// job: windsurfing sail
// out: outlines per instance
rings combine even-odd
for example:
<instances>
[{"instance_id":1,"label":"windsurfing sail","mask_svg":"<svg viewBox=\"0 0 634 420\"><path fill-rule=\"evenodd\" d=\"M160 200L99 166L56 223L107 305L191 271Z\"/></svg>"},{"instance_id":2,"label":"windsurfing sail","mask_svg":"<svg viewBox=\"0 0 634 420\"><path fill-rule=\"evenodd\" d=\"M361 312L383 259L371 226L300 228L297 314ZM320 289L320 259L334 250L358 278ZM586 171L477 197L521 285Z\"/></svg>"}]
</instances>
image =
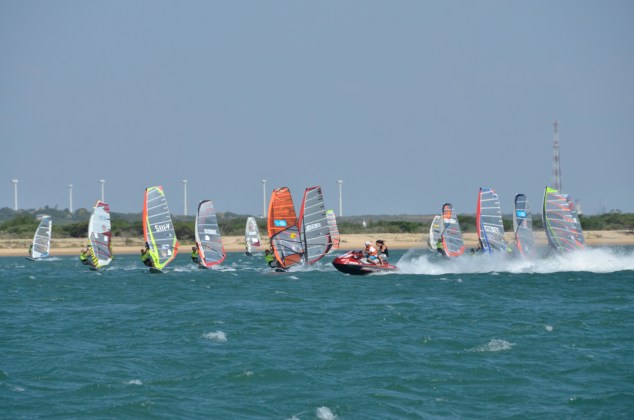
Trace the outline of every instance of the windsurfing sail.
<instances>
[{"instance_id":1,"label":"windsurfing sail","mask_svg":"<svg viewBox=\"0 0 634 420\"><path fill-rule=\"evenodd\" d=\"M291 266L302 262L302 257L303 251L299 229L297 223L297 218L290 190L286 187L281 187L273 190L269 205L267 226L269 238L276 260L281 268L287 268Z\"/></svg>"},{"instance_id":2,"label":"windsurfing sail","mask_svg":"<svg viewBox=\"0 0 634 420\"><path fill-rule=\"evenodd\" d=\"M215 211L213 204L211 200L204 200L199 203L195 221L195 239L199 253L199 264L208 268L220 263L227 257L224 249Z\"/></svg>"},{"instance_id":3,"label":"windsurfing sail","mask_svg":"<svg viewBox=\"0 0 634 420\"><path fill-rule=\"evenodd\" d=\"M171 262L176 257L178 250L178 243L169 210L165 194L161 185L145 189L143 213L143 226L144 236L153 264L154 268L161 270Z\"/></svg>"},{"instance_id":4,"label":"windsurfing sail","mask_svg":"<svg viewBox=\"0 0 634 420\"><path fill-rule=\"evenodd\" d=\"M429 248L433 250L437 250L437 243L441 238L441 232L442 218L440 215L436 215L431 223L430 228L428 240L428 244Z\"/></svg>"},{"instance_id":5,"label":"windsurfing sail","mask_svg":"<svg viewBox=\"0 0 634 420\"><path fill-rule=\"evenodd\" d=\"M581 250L585 247L585 243L576 212L573 214L568 196L552 188L546 187L544 195L543 210L542 214L544 227L548 241L549 246L561 253L577 250Z\"/></svg>"},{"instance_id":6,"label":"windsurfing sail","mask_svg":"<svg viewBox=\"0 0 634 420\"><path fill-rule=\"evenodd\" d=\"M338 228L335 214L333 210L327 210L326 213L327 220L331 238L332 242L332 246L329 252L331 252L334 250L339 249L340 245L340 234Z\"/></svg>"},{"instance_id":7,"label":"windsurfing sail","mask_svg":"<svg viewBox=\"0 0 634 420\"><path fill-rule=\"evenodd\" d=\"M442 209L442 228L440 236L446 256L455 257L463 254L465 249L463 238L457 218L454 217L452 205L449 203L444 203Z\"/></svg>"},{"instance_id":8,"label":"windsurfing sail","mask_svg":"<svg viewBox=\"0 0 634 420\"><path fill-rule=\"evenodd\" d=\"M306 188L300 209L300 213L298 225L300 229L302 242L304 253L303 257L305 262L309 264L313 264L325 256L330 250L332 246L332 241L324 204L321 186Z\"/></svg>"},{"instance_id":9,"label":"windsurfing sail","mask_svg":"<svg viewBox=\"0 0 634 420\"><path fill-rule=\"evenodd\" d=\"M521 256L528 258L533 258L535 249L534 247L535 241L532 226L532 217L529 205L525 194L517 194L515 197L513 218L514 238L516 247Z\"/></svg>"},{"instance_id":10,"label":"windsurfing sail","mask_svg":"<svg viewBox=\"0 0 634 420\"><path fill-rule=\"evenodd\" d=\"M52 219L48 216L44 216L41 220L35 233L32 244L31 254L31 258L35 259L44 258L49 256L52 229Z\"/></svg>"},{"instance_id":11,"label":"windsurfing sail","mask_svg":"<svg viewBox=\"0 0 634 420\"><path fill-rule=\"evenodd\" d=\"M585 240L582 229L581 224L578 213L571 197L567 194L565 194L566 199L568 202L571 214L574 222L575 222L576 238L577 241L585 246Z\"/></svg>"},{"instance_id":12,"label":"windsurfing sail","mask_svg":"<svg viewBox=\"0 0 634 420\"><path fill-rule=\"evenodd\" d=\"M253 252L259 248L261 244L261 240L258 226L255 217L248 217L246 224L245 230L245 234L246 250L249 254Z\"/></svg>"},{"instance_id":13,"label":"windsurfing sail","mask_svg":"<svg viewBox=\"0 0 634 420\"><path fill-rule=\"evenodd\" d=\"M92 213L90 218L88 230L88 238L91 245L92 253L92 265L96 268L106 267L112 260L113 256L112 249L112 239L110 213L109 205L108 204L98 200L93 207Z\"/></svg>"},{"instance_id":14,"label":"windsurfing sail","mask_svg":"<svg viewBox=\"0 0 634 420\"><path fill-rule=\"evenodd\" d=\"M492 188L480 188L478 198L476 217L476 223L478 227L478 238L481 244L483 253L490 254L500 252L505 252L507 244L504 238L504 230L500 207L499 199L497 194Z\"/></svg>"}]
</instances>

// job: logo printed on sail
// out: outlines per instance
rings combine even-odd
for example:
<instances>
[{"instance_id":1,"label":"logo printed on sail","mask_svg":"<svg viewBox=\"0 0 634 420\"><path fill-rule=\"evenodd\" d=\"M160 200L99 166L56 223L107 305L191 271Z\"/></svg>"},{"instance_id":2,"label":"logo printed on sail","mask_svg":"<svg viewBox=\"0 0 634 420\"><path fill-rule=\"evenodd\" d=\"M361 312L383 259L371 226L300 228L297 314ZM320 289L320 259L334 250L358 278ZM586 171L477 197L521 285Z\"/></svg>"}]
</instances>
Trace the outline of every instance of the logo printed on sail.
<instances>
[{"instance_id":1,"label":"logo printed on sail","mask_svg":"<svg viewBox=\"0 0 634 420\"><path fill-rule=\"evenodd\" d=\"M500 234L500 231L498 227L485 225L484 227L486 232L497 233L495 234Z\"/></svg>"},{"instance_id":2,"label":"logo printed on sail","mask_svg":"<svg viewBox=\"0 0 634 420\"><path fill-rule=\"evenodd\" d=\"M165 223L167 224L155 225L155 231L158 232L162 232L166 231L170 229L170 223Z\"/></svg>"},{"instance_id":3,"label":"logo printed on sail","mask_svg":"<svg viewBox=\"0 0 634 420\"><path fill-rule=\"evenodd\" d=\"M315 223L313 224L307 225L305 229L307 232L313 230L313 229L317 229L321 227L321 224L319 223Z\"/></svg>"},{"instance_id":4,"label":"logo printed on sail","mask_svg":"<svg viewBox=\"0 0 634 420\"><path fill-rule=\"evenodd\" d=\"M210 234L214 235L218 233L217 232L215 229L206 229L205 227L204 232L206 234Z\"/></svg>"},{"instance_id":5,"label":"logo printed on sail","mask_svg":"<svg viewBox=\"0 0 634 420\"><path fill-rule=\"evenodd\" d=\"M287 224L286 220L274 220L274 225L278 227L286 227L287 225Z\"/></svg>"}]
</instances>

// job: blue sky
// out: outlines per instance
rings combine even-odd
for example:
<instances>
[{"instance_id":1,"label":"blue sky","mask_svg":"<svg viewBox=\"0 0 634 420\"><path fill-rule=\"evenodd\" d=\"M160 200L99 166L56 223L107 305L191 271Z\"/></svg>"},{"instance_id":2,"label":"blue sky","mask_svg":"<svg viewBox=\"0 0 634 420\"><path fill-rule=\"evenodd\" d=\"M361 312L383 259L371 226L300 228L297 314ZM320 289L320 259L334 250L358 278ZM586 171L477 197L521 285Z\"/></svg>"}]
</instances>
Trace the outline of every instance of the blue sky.
<instances>
[{"instance_id":1,"label":"blue sky","mask_svg":"<svg viewBox=\"0 0 634 420\"><path fill-rule=\"evenodd\" d=\"M544 187L552 181L552 121L559 120L563 190L580 201L586 214L615 209L634 213L634 1L370 1L0 1L0 140L3 160L0 169L0 207L13 207L12 177L19 179L19 208L69 205L67 184L73 184L74 208L89 207L100 197L99 179L106 179L106 199L114 212L141 212L144 188L163 184L173 213L183 214L183 179L188 179L189 214L200 199L213 199L217 210L258 215L262 212L262 178L267 180L267 200L273 187L288 186L298 202L307 186L322 185L328 207L338 209L337 179L342 179L344 215L377 214L427 214L439 212L443 202L452 202L457 213L474 213L479 186L493 187L500 194L503 212L511 212L515 193L526 193L535 213L539 210Z\"/></svg>"}]
</instances>

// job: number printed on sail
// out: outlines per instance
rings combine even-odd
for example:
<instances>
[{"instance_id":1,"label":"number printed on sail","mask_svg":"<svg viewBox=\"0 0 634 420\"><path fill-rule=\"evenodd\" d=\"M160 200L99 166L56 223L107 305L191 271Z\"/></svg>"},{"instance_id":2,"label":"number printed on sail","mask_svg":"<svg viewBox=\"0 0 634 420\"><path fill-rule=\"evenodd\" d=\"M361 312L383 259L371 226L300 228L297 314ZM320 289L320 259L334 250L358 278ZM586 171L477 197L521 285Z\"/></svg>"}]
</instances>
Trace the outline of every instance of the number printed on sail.
<instances>
[{"instance_id":1,"label":"number printed on sail","mask_svg":"<svg viewBox=\"0 0 634 420\"><path fill-rule=\"evenodd\" d=\"M494 226L484 225L485 231L493 233L500 234L500 231L498 227Z\"/></svg>"},{"instance_id":2,"label":"number printed on sail","mask_svg":"<svg viewBox=\"0 0 634 420\"><path fill-rule=\"evenodd\" d=\"M313 224L307 225L305 230L307 231L307 232L321 227L321 224L319 223L315 223Z\"/></svg>"},{"instance_id":3,"label":"number printed on sail","mask_svg":"<svg viewBox=\"0 0 634 420\"><path fill-rule=\"evenodd\" d=\"M170 229L170 223L165 223L167 224L155 225L155 231L157 232L161 232L166 231Z\"/></svg>"}]
</instances>

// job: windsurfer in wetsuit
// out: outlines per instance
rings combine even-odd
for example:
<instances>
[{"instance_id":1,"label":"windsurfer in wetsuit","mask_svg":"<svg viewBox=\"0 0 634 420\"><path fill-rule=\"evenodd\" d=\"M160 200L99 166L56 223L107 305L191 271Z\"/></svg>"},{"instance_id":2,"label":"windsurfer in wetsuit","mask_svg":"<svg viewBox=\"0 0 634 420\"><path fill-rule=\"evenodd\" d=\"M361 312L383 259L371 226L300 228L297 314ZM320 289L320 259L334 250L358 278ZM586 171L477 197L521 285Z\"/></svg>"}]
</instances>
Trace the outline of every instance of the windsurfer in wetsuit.
<instances>
[{"instance_id":1,"label":"windsurfer in wetsuit","mask_svg":"<svg viewBox=\"0 0 634 420\"><path fill-rule=\"evenodd\" d=\"M199 263L199 253L198 248L197 246L193 246L192 249L191 258L194 263Z\"/></svg>"},{"instance_id":2,"label":"windsurfer in wetsuit","mask_svg":"<svg viewBox=\"0 0 634 420\"><path fill-rule=\"evenodd\" d=\"M443 256L445 257L447 256L445 251L443 245L442 239L439 239L436 244L436 248L438 252L439 253Z\"/></svg>"},{"instance_id":3,"label":"windsurfer in wetsuit","mask_svg":"<svg viewBox=\"0 0 634 420\"><path fill-rule=\"evenodd\" d=\"M271 250L267 249L265 252L264 258L267 265L272 268L276 268L277 266L276 260L274 254Z\"/></svg>"},{"instance_id":4,"label":"windsurfer in wetsuit","mask_svg":"<svg viewBox=\"0 0 634 420\"><path fill-rule=\"evenodd\" d=\"M141 253L140 258L144 265L148 266L149 267L153 267L153 263L151 257L150 258L149 248L146 243L146 248L140 250Z\"/></svg>"},{"instance_id":5,"label":"windsurfer in wetsuit","mask_svg":"<svg viewBox=\"0 0 634 420\"><path fill-rule=\"evenodd\" d=\"M82 264L87 265L91 264L88 258L90 256L91 252L90 253L91 247L91 245L87 245L87 247L83 250L81 250L79 257Z\"/></svg>"}]
</instances>

